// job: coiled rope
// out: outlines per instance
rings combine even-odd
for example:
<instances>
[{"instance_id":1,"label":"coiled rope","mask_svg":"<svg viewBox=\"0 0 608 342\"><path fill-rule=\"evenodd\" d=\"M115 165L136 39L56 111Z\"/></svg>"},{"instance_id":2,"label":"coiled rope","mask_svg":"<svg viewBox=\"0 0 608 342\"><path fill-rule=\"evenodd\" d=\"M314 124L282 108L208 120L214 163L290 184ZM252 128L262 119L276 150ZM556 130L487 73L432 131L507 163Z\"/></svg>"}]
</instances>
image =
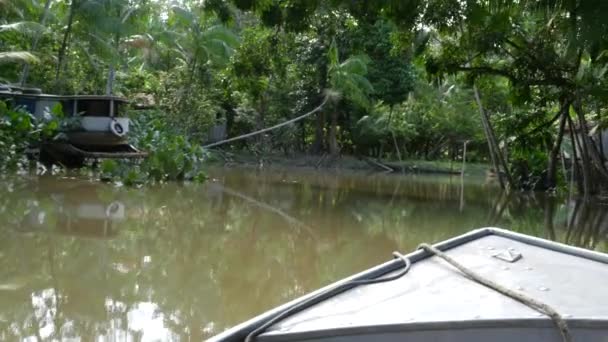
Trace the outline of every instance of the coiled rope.
<instances>
[{"instance_id":1,"label":"coiled rope","mask_svg":"<svg viewBox=\"0 0 608 342\"><path fill-rule=\"evenodd\" d=\"M535 299L509 289L486 278L471 270L464 266L448 255L429 244L423 243L418 248L423 250L442 259L457 269L468 278L495 291L513 299L529 307L534 310L550 317L556 326L562 338L563 342L572 342L571 334L566 321L564 319L555 309L550 306Z\"/></svg>"}]
</instances>

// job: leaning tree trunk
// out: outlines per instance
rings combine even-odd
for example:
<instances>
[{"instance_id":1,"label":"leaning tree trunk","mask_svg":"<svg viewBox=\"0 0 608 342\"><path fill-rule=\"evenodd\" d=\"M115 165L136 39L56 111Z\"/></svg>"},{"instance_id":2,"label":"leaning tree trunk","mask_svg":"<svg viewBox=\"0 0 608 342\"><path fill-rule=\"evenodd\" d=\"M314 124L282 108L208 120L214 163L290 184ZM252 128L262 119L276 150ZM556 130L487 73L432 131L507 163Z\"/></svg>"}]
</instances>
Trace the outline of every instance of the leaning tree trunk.
<instances>
[{"instance_id":1,"label":"leaning tree trunk","mask_svg":"<svg viewBox=\"0 0 608 342\"><path fill-rule=\"evenodd\" d=\"M513 187L515 184L511 175L508 165L507 165L505 156L502 152L497 142L496 135L489 117L487 111L482 110L483 116L485 120L492 143L494 147L497 158L499 163L502 167L506 178L508 187Z\"/></svg>"},{"instance_id":2,"label":"leaning tree trunk","mask_svg":"<svg viewBox=\"0 0 608 342\"><path fill-rule=\"evenodd\" d=\"M25 86L27 79L29 75L29 63L25 62L23 66L20 82L21 86ZM45 4L44 11L41 18L40 23L42 26L46 26L46 22L48 17L50 6L52 0L47 0ZM32 42L31 49L32 52L36 50L38 43L40 39L40 35L36 34Z\"/></svg>"},{"instance_id":3,"label":"leaning tree trunk","mask_svg":"<svg viewBox=\"0 0 608 342\"><path fill-rule=\"evenodd\" d=\"M557 184L556 176L557 172L557 158L562 144L566 121L568 115L569 102L562 103L560 110L560 121L558 135L550 153L548 167L546 182L546 188L551 189L555 188Z\"/></svg>"},{"instance_id":4,"label":"leaning tree trunk","mask_svg":"<svg viewBox=\"0 0 608 342\"><path fill-rule=\"evenodd\" d=\"M68 48L70 35L71 35L73 21L74 19L75 11L77 4L77 0L72 0L68 17L68 22L58 54L58 60L56 68L55 83L58 87L61 79L60 75L63 68L65 62L65 58Z\"/></svg>"},{"instance_id":5,"label":"leaning tree trunk","mask_svg":"<svg viewBox=\"0 0 608 342\"><path fill-rule=\"evenodd\" d=\"M497 174L501 187L505 189L505 183L502 176L500 172L499 158L498 156L499 152L498 147L495 140L493 136L493 131L490 127L490 123L483 107L479 93L479 92L476 86L473 86L474 94L475 99L479 109L483 127L486 138L487 139L490 157L494 168ZM505 168L505 173L509 170Z\"/></svg>"}]
</instances>

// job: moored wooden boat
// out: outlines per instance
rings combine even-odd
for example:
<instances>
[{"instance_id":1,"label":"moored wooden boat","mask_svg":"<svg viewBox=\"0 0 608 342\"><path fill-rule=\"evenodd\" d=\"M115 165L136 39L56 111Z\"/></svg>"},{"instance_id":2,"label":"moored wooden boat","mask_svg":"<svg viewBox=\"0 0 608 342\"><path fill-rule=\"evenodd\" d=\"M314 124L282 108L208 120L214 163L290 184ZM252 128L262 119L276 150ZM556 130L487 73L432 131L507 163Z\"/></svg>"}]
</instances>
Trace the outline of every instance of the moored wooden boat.
<instances>
[{"instance_id":1,"label":"moored wooden boat","mask_svg":"<svg viewBox=\"0 0 608 342\"><path fill-rule=\"evenodd\" d=\"M49 141L40 146L33 147L30 154L40 153L40 160L52 162L57 161L67 166L79 166L87 158L142 158L147 156L147 152L141 151L129 144L128 137L130 122L129 118L125 117L123 109L128 103L126 99L115 96L91 95L62 95L44 94L39 89L33 88L7 87L0 87L0 100L8 102L10 106L22 108L37 118L42 119L52 114L54 106L60 105L65 118L70 120L70 126L61 130L66 139L59 141Z\"/></svg>"},{"instance_id":2,"label":"moored wooden boat","mask_svg":"<svg viewBox=\"0 0 608 342\"><path fill-rule=\"evenodd\" d=\"M319 290L254 318L210 339L210 341L454 341L604 341L608 336L608 293L604 285L608 277L608 255L573 247L496 228L483 228L438 244L433 247L428 246ZM370 281L378 283L365 285L360 284Z\"/></svg>"}]
</instances>

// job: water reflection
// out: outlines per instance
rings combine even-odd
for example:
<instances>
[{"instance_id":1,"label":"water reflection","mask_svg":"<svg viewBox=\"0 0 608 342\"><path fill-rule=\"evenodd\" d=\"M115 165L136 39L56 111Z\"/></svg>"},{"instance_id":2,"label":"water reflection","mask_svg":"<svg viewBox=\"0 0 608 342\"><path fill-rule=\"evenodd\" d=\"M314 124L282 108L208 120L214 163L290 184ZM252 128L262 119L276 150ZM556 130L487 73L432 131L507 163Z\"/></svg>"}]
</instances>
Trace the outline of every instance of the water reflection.
<instances>
[{"instance_id":1,"label":"water reflection","mask_svg":"<svg viewBox=\"0 0 608 342\"><path fill-rule=\"evenodd\" d=\"M27 188L20 190L34 196L25 201L25 214L21 222L17 225L16 229L21 232L40 232L52 228L59 232L70 235L79 235L99 238L106 237L111 237L115 235L115 226L125 219L125 206L123 202L110 198L104 199L96 193L97 188L96 184L79 180L42 177L34 182L27 184Z\"/></svg>"},{"instance_id":2,"label":"water reflection","mask_svg":"<svg viewBox=\"0 0 608 342\"><path fill-rule=\"evenodd\" d=\"M392 250L410 251L422 242L435 242L485 225L499 226L584 247L607 251L608 215L601 205L534 194L504 194L491 184L455 177L413 177L352 174L341 176L308 172L275 171L271 173L248 170L215 170L211 181L203 185L167 185L136 189L120 189L76 179L45 177L0 179L0 340L89 340L140 341L159 340L178 341L201 340L262 311L337 279L388 259Z\"/></svg>"}]
</instances>

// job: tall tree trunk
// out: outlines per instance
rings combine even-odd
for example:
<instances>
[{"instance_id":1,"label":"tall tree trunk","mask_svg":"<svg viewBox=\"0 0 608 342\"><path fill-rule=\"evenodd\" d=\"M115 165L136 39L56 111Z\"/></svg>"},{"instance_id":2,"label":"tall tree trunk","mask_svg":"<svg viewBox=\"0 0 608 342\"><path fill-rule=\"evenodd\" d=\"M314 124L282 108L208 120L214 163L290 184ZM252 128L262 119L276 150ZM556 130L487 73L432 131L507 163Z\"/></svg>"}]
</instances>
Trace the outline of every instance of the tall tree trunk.
<instances>
[{"instance_id":1,"label":"tall tree trunk","mask_svg":"<svg viewBox=\"0 0 608 342\"><path fill-rule=\"evenodd\" d=\"M600 175L604 178L605 181L608 180L608 172L605 166L602 161L595 143L590 139L587 124L582 105L579 98L575 103L574 107L578 117L581 128L581 139L583 140L583 144L586 149L586 152L591 159Z\"/></svg>"},{"instance_id":2,"label":"tall tree trunk","mask_svg":"<svg viewBox=\"0 0 608 342\"><path fill-rule=\"evenodd\" d=\"M604 129L599 129L599 152L603 166L606 160L605 156L603 136L604 134ZM598 101L598 103L596 103L597 116L597 120L598 122L602 122L601 113L601 108Z\"/></svg>"},{"instance_id":3,"label":"tall tree trunk","mask_svg":"<svg viewBox=\"0 0 608 342\"><path fill-rule=\"evenodd\" d=\"M508 166L506 162L506 159L497 142L496 135L489 117L487 111L482 110L482 112L486 122L492 143L494 147L496 155L497 155L499 164L502 166L505 176L507 180L507 186L512 187L515 185ZM481 104L481 100L479 103Z\"/></svg>"},{"instance_id":4,"label":"tall tree trunk","mask_svg":"<svg viewBox=\"0 0 608 342\"><path fill-rule=\"evenodd\" d=\"M463 146L462 161L461 176L464 176L466 167L466 163L467 147L469 140L465 140L467 141L464 141Z\"/></svg>"},{"instance_id":5,"label":"tall tree trunk","mask_svg":"<svg viewBox=\"0 0 608 342\"><path fill-rule=\"evenodd\" d=\"M115 76L115 68L114 64L112 64L109 66L108 75L106 86L106 92L105 90L106 95L112 95L114 82Z\"/></svg>"},{"instance_id":6,"label":"tall tree trunk","mask_svg":"<svg viewBox=\"0 0 608 342\"><path fill-rule=\"evenodd\" d=\"M44 10L39 23L43 26L46 26L46 22L48 17L50 6L52 0L47 0L45 4ZM25 86L27 79L29 75L29 63L25 62L23 66L20 82L21 86ZM36 34L32 41L31 50L32 52L36 50L38 43L40 39L40 35Z\"/></svg>"},{"instance_id":7,"label":"tall tree trunk","mask_svg":"<svg viewBox=\"0 0 608 342\"><path fill-rule=\"evenodd\" d=\"M70 7L70 10L68 16L68 22L58 54L58 60L56 68L55 83L58 87L61 79L60 76L65 62L66 54L68 49L69 39L71 34L73 22L77 4L77 0L72 0Z\"/></svg>"},{"instance_id":8,"label":"tall tree trunk","mask_svg":"<svg viewBox=\"0 0 608 342\"><path fill-rule=\"evenodd\" d=\"M316 114L315 135L314 141L311 149L313 153L317 154L321 153L324 149L324 129L326 118L325 114L325 110L321 110ZM322 89L324 93L328 85L328 61L325 59L319 59L316 69L319 80L319 89ZM330 43L325 41L325 46L329 47ZM319 94L327 98L328 94ZM334 107L331 105L327 107L329 108ZM324 54L328 53L324 50Z\"/></svg>"},{"instance_id":9,"label":"tall tree trunk","mask_svg":"<svg viewBox=\"0 0 608 342\"><path fill-rule=\"evenodd\" d=\"M581 155L582 181L583 189L583 195L586 202L590 199L591 191L591 182L590 165L586 145L580 141L577 135L580 135L575 131L576 127L572 123L571 119L568 117L570 127L573 132L574 143L575 145L574 149L576 150L576 146L579 146L579 151Z\"/></svg>"},{"instance_id":10,"label":"tall tree trunk","mask_svg":"<svg viewBox=\"0 0 608 342\"><path fill-rule=\"evenodd\" d=\"M106 95L112 95L113 91L116 73L116 61L112 61L109 66L108 77L106 87ZM116 53L118 57L118 62L120 62L120 31L116 31L114 39L114 46ZM120 16L120 10L117 14Z\"/></svg>"},{"instance_id":11,"label":"tall tree trunk","mask_svg":"<svg viewBox=\"0 0 608 342\"><path fill-rule=\"evenodd\" d=\"M340 150L338 144L337 138L338 124L338 112L336 107L333 107L331 113L331 118L328 143L330 153L333 158L338 157Z\"/></svg>"},{"instance_id":12,"label":"tall tree trunk","mask_svg":"<svg viewBox=\"0 0 608 342\"><path fill-rule=\"evenodd\" d=\"M321 111L316 114L315 137L312 148L313 153L319 154L323 149L324 133L325 115L325 111Z\"/></svg>"},{"instance_id":13,"label":"tall tree trunk","mask_svg":"<svg viewBox=\"0 0 608 342\"><path fill-rule=\"evenodd\" d=\"M557 170L557 157L559 153L563 139L565 129L566 119L568 115L568 111L570 103L566 101L562 105L560 109L560 121L558 133L556 140L554 144L550 153L548 167L546 182L546 188L551 189L555 188L557 184L556 178Z\"/></svg>"},{"instance_id":14,"label":"tall tree trunk","mask_svg":"<svg viewBox=\"0 0 608 342\"><path fill-rule=\"evenodd\" d=\"M578 145L577 140L574 129L574 126L571 119L569 114L566 119L568 124L571 142L572 142L572 146L571 167L572 177L577 183L577 187L581 193L584 193L585 186L584 185L581 176L580 178L580 173L578 161L579 160L578 155Z\"/></svg>"},{"instance_id":15,"label":"tall tree trunk","mask_svg":"<svg viewBox=\"0 0 608 342\"><path fill-rule=\"evenodd\" d=\"M387 123L387 127L389 130L391 134L394 146L395 149L398 157L399 162L402 163L402 159L401 152L398 145L396 137L392 128L391 123L394 106L392 105L391 104L389 114L389 118Z\"/></svg>"},{"instance_id":16,"label":"tall tree trunk","mask_svg":"<svg viewBox=\"0 0 608 342\"><path fill-rule=\"evenodd\" d=\"M302 121L298 123L300 136L299 139L299 144L298 151L301 152L305 152L306 148L306 127L305 122Z\"/></svg>"},{"instance_id":17,"label":"tall tree trunk","mask_svg":"<svg viewBox=\"0 0 608 342\"><path fill-rule=\"evenodd\" d=\"M490 157L494 168L497 174L500 184L503 189L505 188L505 183L502 176L498 159L497 152L494 147L496 147L492 138L492 131L489 126L489 122L488 120L480 98L479 92L476 86L473 86L475 100L478 106L481 118L484 131L488 145Z\"/></svg>"},{"instance_id":18,"label":"tall tree trunk","mask_svg":"<svg viewBox=\"0 0 608 342\"><path fill-rule=\"evenodd\" d=\"M256 126L256 130L264 129L265 125L266 118L267 104L266 92L262 92L260 96L259 103L258 118ZM266 141L266 134L262 134L258 137L257 142L259 145L261 151L265 151L267 146Z\"/></svg>"},{"instance_id":19,"label":"tall tree trunk","mask_svg":"<svg viewBox=\"0 0 608 342\"><path fill-rule=\"evenodd\" d=\"M188 79L187 83L184 87L179 96L176 103L176 107L183 111L185 110L186 103L186 99L190 98L191 91L194 84L194 76L198 67L197 63L198 57L196 51L194 55L188 62L187 67L188 76L187 74Z\"/></svg>"},{"instance_id":20,"label":"tall tree trunk","mask_svg":"<svg viewBox=\"0 0 608 342\"><path fill-rule=\"evenodd\" d=\"M544 224L546 232L547 239L554 241L556 237L554 226L554 222L555 202L553 196L547 196L544 200Z\"/></svg>"}]
</instances>

